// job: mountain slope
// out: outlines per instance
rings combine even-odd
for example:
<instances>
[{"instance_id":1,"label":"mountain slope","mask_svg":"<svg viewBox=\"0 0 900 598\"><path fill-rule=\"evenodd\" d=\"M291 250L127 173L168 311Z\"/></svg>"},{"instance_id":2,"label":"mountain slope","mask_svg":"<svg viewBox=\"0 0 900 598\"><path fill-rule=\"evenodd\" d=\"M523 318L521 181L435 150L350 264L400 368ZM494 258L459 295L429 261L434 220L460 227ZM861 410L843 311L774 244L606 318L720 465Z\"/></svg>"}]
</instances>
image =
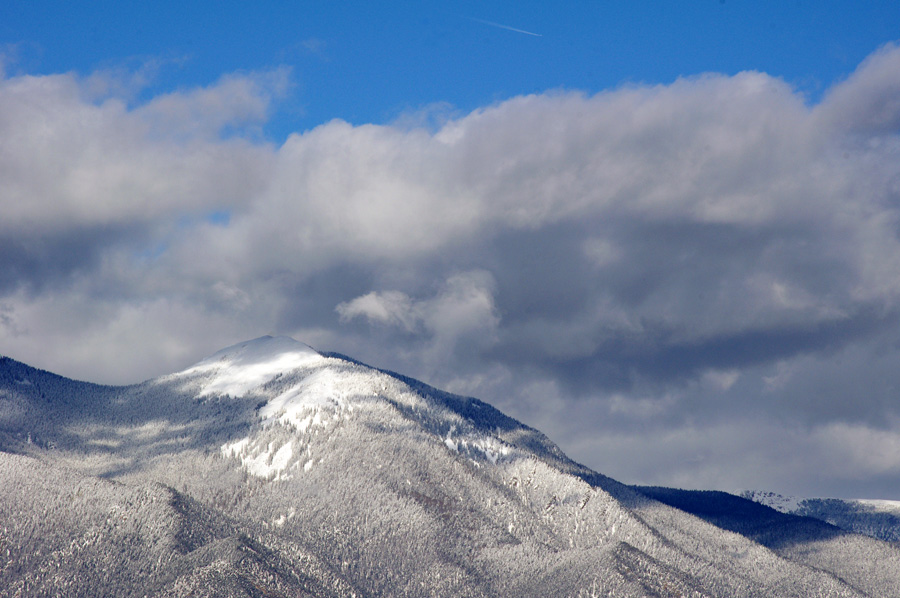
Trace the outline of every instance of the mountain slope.
<instances>
[{"instance_id":1,"label":"mountain slope","mask_svg":"<svg viewBox=\"0 0 900 598\"><path fill-rule=\"evenodd\" d=\"M699 517L717 526L740 534L770 549L781 557L809 566L827 570L871 595L898 595L900 591L895 570L886 565L896 566L897 547L869 537L861 537L819 519L781 512L745 498L715 491L700 491L653 487L637 487L640 492L659 501Z\"/></svg>"},{"instance_id":2,"label":"mountain slope","mask_svg":"<svg viewBox=\"0 0 900 598\"><path fill-rule=\"evenodd\" d=\"M0 571L0 592L5 595L63 595L174 596L186 594L204 596L265 595L348 596L349 585L308 553L289 561L277 557L261 540L251 538L241 526L174 489L159 484L125 485L87 476L28 457L0 452L0 519L2 526L0 552L8 557ZM267 588L262 594L239 591L243 588Z\"/></svg>"},{"instance_id":3,"label":"mountain slope","mask_svg":"<svg viewBox=\"0 0 900 598\"><path fill-rule=\"evenodd\" d=\"M888 573L860 580L860 566L833 561L836 551L782 551L666 504L570 461L548 438L480 401L448 394L406 377L372 368L338 355L321 354L291 339L265 337L230 347L181 372L128 387L105 387L73 382L7 359L0 363L0 449L8 453L2 479L19 488L42 484L40 503L29 501L27 489L3 494L0 522L10 552L3 569L10 595L39 595L48 588L67 595L110 593L105 581L90 576L84 590L73 590L48 573L59 561L100 571L103 557L91 552L60 553L61 547L75 545L109 509L102 504L121 504L120 494L169 497L161 502L132 497L128 503L136 518L159 523L140 527L128 536L138 552L125 550L121 568L141 572L155 558L160 571L150 569L154 593L173 595L216 579L217 595L294 595L298 592L366 596L589 596L900 596L900 550L878 542L880 564ZM67 507L68 487L86 483L100 499L88 511ZM870 549L869 539L845 533L846 554L857 560ZM183 529L196 529L197 542L179 544ZM119 535L103 534L111 549L121 553ZM142 593L126 574L119 576L127 592ZM58 514L45 518L38 503Z\"/></svg>"}]
</instances>

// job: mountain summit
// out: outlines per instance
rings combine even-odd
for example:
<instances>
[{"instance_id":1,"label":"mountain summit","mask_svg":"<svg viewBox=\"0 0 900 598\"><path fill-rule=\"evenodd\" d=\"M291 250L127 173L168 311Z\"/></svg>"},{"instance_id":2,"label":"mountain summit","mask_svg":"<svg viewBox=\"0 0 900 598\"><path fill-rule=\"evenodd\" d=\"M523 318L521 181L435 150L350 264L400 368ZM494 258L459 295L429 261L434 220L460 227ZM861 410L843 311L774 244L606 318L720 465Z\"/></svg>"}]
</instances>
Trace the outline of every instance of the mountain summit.
<instances>
[{"instance_id":1,"label":"mountain summit","mask_svg":"<svg viewBox=\"0 0 900 598\"><path fill-rule=\"evenodd\" d=\"M0 596L182 596L900 596L900 551L897 546L786 514L734 496L628 487L568 459L546 436L478 400L446 393L404 376L369 367L342 356L318 352L288 337L264 337L229 347L180 372L131 386L113 387L76 382L3 358L0 366Z\"/></svg>"}]
</instances>

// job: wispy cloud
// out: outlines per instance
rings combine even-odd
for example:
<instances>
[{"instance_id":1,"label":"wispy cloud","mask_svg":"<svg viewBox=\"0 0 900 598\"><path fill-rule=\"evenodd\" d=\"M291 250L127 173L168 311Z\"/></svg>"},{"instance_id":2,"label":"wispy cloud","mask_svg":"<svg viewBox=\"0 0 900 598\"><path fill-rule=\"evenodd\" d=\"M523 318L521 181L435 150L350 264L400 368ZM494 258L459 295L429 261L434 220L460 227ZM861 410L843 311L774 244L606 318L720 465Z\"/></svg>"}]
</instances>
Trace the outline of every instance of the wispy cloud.
<instances>
[{"instance_id":1,"label":"wispy cloud","mask_svg":"<svg viewBox=\"0 0 900 598\"><path fill-rule=\"evenodd\" d=\"M470 20L486 25L506 30L524 34L537 37L542 37L542 34L536 33L521 29L498 23L477 18L472 17L468 17Z\"/></svg>"}]
</instances>

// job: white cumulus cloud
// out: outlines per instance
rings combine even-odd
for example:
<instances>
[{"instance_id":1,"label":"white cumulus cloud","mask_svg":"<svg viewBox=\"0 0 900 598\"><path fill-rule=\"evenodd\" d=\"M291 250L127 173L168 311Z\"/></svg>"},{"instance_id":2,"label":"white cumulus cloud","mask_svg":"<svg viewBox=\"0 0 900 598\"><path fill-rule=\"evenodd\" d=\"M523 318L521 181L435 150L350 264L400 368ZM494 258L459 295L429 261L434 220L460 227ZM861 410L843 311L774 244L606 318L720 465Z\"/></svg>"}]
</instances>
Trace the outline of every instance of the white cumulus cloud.
<instances>
[{"instance_id":1,"label":"white cumulus cloud","mask_svg":"<svg viewBox=\"0 0 900 598\"><path fill-rule=\"evenodd\" d=\"M717 453L733 429L758 426L763 412L778 424L741 438L742 474L771 461L770 438L791 432L797 460L813 462L819 436L838 438L844 447L891 447L900 376L900 46L879 49L814 104L781 79L760 72L686 77L666 85L631 85L591 95L565 90L512 98L464 115L446 114L437 130L402 123L353 125L336 119L274 145L259 133L291 79L285 71L225 75L210 85L136 101L132 82L115 83L116 74L13 76L0 79L0 352L47 369L104 382L130 382L186 365L223 346L267 333L289 334L314 345L476 394L559 436L583 460L598 465L609 446L596 438L639 438L649 430L679 441L618 460L624 480L666 472L659 450L690 463L694 436L709 449L692 472L720 473L734 452ZM834 488L850 482L835 469Z\"/></svg>"}]
</instances>

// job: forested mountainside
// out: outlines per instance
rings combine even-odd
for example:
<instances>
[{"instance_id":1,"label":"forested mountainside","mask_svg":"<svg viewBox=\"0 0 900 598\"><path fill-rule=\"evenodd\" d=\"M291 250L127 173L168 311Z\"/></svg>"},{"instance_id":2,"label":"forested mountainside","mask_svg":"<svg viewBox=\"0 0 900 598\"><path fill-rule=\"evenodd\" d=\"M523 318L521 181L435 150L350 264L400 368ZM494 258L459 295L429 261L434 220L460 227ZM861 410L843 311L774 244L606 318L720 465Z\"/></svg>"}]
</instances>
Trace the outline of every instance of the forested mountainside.
<instances>
[{"instance_id":1,"label":"forested mountainside","mask_svg":"<svg viewBox=\"0 0 900 598\"><path fill-rule=\"evenodd\" d=\"M508 417L482 401L448 394L406 377L377 370L341 356L319 353L291 339L265 337L230 347L181 372L131 386L111 387L72 381L5 358L0 364L0 595L13 596L545 596L900 596L900 550L897 546L797 516L788 516L732 495L685 496L671 489L631 488L569 460L545 435Z\"/></svg>"}]
</instances>

